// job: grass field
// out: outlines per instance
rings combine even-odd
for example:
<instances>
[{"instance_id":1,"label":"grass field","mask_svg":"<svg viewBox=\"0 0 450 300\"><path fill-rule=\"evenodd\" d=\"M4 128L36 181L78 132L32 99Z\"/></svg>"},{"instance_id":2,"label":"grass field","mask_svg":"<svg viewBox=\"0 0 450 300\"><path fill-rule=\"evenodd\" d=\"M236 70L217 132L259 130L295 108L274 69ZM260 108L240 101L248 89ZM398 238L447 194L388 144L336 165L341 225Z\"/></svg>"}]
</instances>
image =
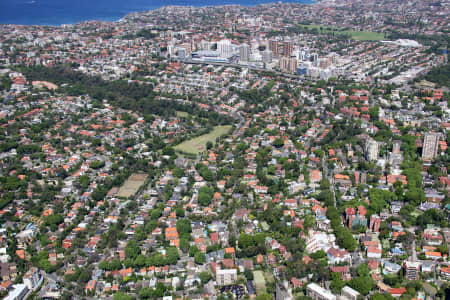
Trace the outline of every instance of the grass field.
<instances>
[{"instance_id":1,"label":"grass field","mask_svg":"<svg viewBox=\"0 0 450 300\"><path fill-rule=\"evenodd\" d=\"M263 293L266 291L266 287L264 275L262 271L258 270L253 272L256 289L258 294Z\"/></svg>"},{"instance_id":2,"label":"grass field","mask_svg":"<svg viewBox=\"0 0 450 300\"><path fill-rule=\"evenodd\" d=\"M411 211L411 216L416 218L421 215L423 214L423 212L417 209L415 210L412 212Z\"/></svg>"},{"instance_id":3,"label":"grass field","mask_svg":"<svg viewBox=\"0 0 450 300\"><path fill-rule=\"evenodd\" d=\"M304 25L300 24L299 26L302 27L306 27L310 29L314 29L315 28L317 29L319 33L329 33L333 32L338 35L339 34L350 34L353 39L363 41L379 41L385 39L383 33L372 32L366 31L361 31L343 30L337 27L318 25ZM322 31L320 31L320 28L322 28Z\"/></svg>"},{"instance_id":4,"label":"grass field","mask_svg":"<svg viewBox=\"0 0 450 300\"><path fill-rule=\"evenodd\" d=\"M182 118L187 118L189 115L189 113L181 111L176 111L176 116Z\"/></svg>"},{"instance_id":5,"label":"grass field","mask_svg":"<svg viewBox=\"0 0 450 300\"><path fill-rule=\"evenodd\" d=\"M197 154L200 152L205 150L207 142L210 141L214 143L216 139L222 135L227 133L231 128L230 124L225 126L216 126L213 131L209 133L186 141L174 147L176 150L187 153L192 154Z\"/></svg>"},{"instance_id":6,"label":"grass field","mask_svg":"<svg viewBox=\"0 0 450 300\"><path fill-rule=\"evenodd\" d=\"M433 83L425 80L421 80L420 82L416 83L416 86L420 87L433 88L437 85Z\"/></svg>"},{"instance_id":7,"label":"grass field","mask_svg":"<svg viewBox=\"0 0 450 300\"><path fill-rule=\"evenodd\" d=\"M274 283L275 281L275 279L272 273L270 272L266 272L268 271L264 272L264 274L265 278L268 283Z\"/></svg>"},{"instance_id":8,"label":"grass field","mask_svg":"<svg viewBox=\"0 0 450 300\"><path fill-rule=\"evenodd\" d=\"M118 197L125 197L127 198L135 194L145 181L148 176L147 174L137 174L135 173L130 176L120 188L118 193L117 194Z\"/></svg>"}]
</instances>

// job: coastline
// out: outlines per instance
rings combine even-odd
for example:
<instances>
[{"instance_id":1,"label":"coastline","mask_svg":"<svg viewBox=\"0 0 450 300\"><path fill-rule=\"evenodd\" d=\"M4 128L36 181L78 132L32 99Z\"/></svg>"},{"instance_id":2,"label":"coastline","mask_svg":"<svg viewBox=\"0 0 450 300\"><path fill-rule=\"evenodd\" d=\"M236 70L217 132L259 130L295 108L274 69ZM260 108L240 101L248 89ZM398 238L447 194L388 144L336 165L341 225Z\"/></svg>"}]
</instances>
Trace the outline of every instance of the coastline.
<instances>
[{"instance_id":1,"label":"coastline","mask_svg":"<svg viewBox=\"0 0 450 300\"><path fill-rule=\"evenodd\" d=\"M252 0L229 0L229 3L209 2L212 4L207 4L200 0L193 0L191 4L183 1L173 0L169 3L163 0L160 4L154 3L151 5L140 5L140 7L132 4L130 9L118 6L116 9L110 9L108 14L101 6L95 7L95 11L84 15L76 15L81 12L75 12L71 15L64 15L60 12L66 14L70 7L55 7L50 5L39 7L39 1L31 3L27 2L19 3L14 3L15 6L20 5L24 6L23 12L12 17L8 15L5 20L2 19L2 14L8 14L8 9L12 11L14 7L8 7L7 3L0 4L0 10L4 10L0 17L0 26L4 25L33 26L39 26L60 27L66 25L74 25L85 22L120 22L126 19L127 16L131 14L157 10L166 7L195 7L199 8L206 7L217 7L235 5L246 7L252 7L260 5L283 3L291 3L307 5L312 5L317 2L314 0L296 0L278 1L270 0L266 1ZM45 13L50 15L45 19ZM54 10L54 14L50 14L52 9ZM44 13L40 13L41 9ZM35 6L36 10L32 8ZM27 9L29 13L27 16Z\"/></svg>"}]
</instances>

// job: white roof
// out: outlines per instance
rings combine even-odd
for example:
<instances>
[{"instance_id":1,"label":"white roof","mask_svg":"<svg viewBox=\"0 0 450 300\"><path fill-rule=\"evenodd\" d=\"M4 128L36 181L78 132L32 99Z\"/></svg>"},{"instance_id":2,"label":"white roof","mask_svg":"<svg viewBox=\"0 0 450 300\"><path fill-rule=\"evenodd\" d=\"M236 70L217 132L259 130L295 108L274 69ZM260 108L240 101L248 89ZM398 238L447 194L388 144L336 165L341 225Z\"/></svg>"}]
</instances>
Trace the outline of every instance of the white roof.
<instances>
[{"instance_id":1,"label":"white roof","mask_svg":"<svg viewBox=\"0 0 450 300\"><path fill-rule=\"evenodd\" d=\"M3 299L5 300L14 300L19 299L19 295L21 295L27 287L25 284L15 284L17 285L13 285L13 290L10 291L6 298Z\"/></svg>"},{"instance_id":2,"label":"white roof","mask_svg":"<svg viewBox=\"0 0 450 300\"><path fill-rule=\"evenodd\" d=\"M344 292L353 296L356 297L359 295L360 295L360 293L348 286L346 286L342 289L342 293L344 293Z\"/></svg>"},{"instance_id":3,"label":"white roof","mask_svg":"<svg viewBox=\"0 0 450 300\"><path fill-rule=\"evenodd\" d=\"M320 294L322 297L328 299L333 300L337 299L335 295L331 293L331 291L325 289L315 283L311 283L307 285L307 288L312 290L316 293Z\"/></svg>"}]
</instances>

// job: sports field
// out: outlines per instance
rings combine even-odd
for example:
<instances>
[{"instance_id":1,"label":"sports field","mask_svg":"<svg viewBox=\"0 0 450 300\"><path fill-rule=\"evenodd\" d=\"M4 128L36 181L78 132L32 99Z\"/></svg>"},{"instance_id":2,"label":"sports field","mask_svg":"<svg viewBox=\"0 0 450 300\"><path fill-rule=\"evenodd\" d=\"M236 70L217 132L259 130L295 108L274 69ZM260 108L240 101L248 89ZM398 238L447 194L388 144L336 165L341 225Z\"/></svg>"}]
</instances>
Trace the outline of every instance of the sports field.
<instances>
[{"instance_id":1,"label":"sports field","mask_svg":"<svg viewBox=\"0 0 450 300\"><path fill-rule=\"evenodd\" d=\"M117 194L118 197L125 197L127 198L135 194L145 181L148 176L147 174L139 174L135 173L130 176L120 188L118 193Z\"/></svg>"},{"instance_id":2,"label":"sports field","mask_svg":"<svg viewBox=\"0 0 450 300\"><path fill-rule=\"evenodd\" d=\"M214 143L217 138L224 134L228 133L231 128L230 124L225 126L218 126L214 127L214 130L207 134L196 137L190 140L185 141L182 143L174 147L175 149L185 153L194 154L198 154L206 149L206 145L208 141Z\"/></svg>"},{"instance_id":3,"label":"sports field","mask_svg":"<svg viewBox=\"0 0 450 300\"><path fill-rule=\"evenodd\" d=\"M365 31L342 30L341 28L329 26L319 25L307 25L299 24L300 27L306 27L309 29L313 29L313 28L317 29L319 33L324 33L322 34L330 33L334 32L336 35L343 34L350 34L353 39L363 41L379 41L385 39L384 34L375 32ZM322 31L320 31L320 28L322 28Z\"/></svg>"}]
</instances>

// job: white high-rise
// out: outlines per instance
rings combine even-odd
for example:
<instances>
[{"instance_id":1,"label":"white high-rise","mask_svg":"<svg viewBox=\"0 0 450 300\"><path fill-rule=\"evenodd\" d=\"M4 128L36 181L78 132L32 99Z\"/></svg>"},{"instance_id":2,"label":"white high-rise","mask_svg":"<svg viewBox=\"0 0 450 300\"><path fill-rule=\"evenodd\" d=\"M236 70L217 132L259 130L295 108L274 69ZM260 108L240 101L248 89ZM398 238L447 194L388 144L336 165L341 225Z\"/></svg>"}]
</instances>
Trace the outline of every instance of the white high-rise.
<instances>
[{"instance_id":1,"label":"white high-rise","mask_svg":"<svg viewBox=\"0 0 450 300\"><path fill-rule=\"evenodd\" d=\"M366 141L366 156L367 160L371 161L375 161L378 160L379 150L379 145L377 141L370 139Z\"/></svg>"},{"instance_id":2,"label":"white high-rise","mask_svg":"<svg viewBox=\"0 0 450 300\"><path fill-rule=\"evenodd\" d=\"M244 43L240 45L239 49L240 61L246 62L249 61L250 53L250 46L246 43Z\"/></svg>"},{"instance_id":3,"label":"white high-rise","mask_svg":"<svg viewBox=\"0 0 450 300\"><path fill-rule=\"evenodd\" d=\"M262 62L265 63L271 63L272 61L272 52L269 50L267 49L262 52Z\"/></svg>"},{"instance_id":4,"label":"white high-rise","mask_svg":"<svg viewBox=\"0 0 450 300\"><path fill-rule=\"evenodd\" d=\"M221 39L218 43L217 41L217 51L219 52L220 56L224 58L228 58L232 56L234 47L230 40L226 39L222 40Z\"/></svg>"}]
</instances>

